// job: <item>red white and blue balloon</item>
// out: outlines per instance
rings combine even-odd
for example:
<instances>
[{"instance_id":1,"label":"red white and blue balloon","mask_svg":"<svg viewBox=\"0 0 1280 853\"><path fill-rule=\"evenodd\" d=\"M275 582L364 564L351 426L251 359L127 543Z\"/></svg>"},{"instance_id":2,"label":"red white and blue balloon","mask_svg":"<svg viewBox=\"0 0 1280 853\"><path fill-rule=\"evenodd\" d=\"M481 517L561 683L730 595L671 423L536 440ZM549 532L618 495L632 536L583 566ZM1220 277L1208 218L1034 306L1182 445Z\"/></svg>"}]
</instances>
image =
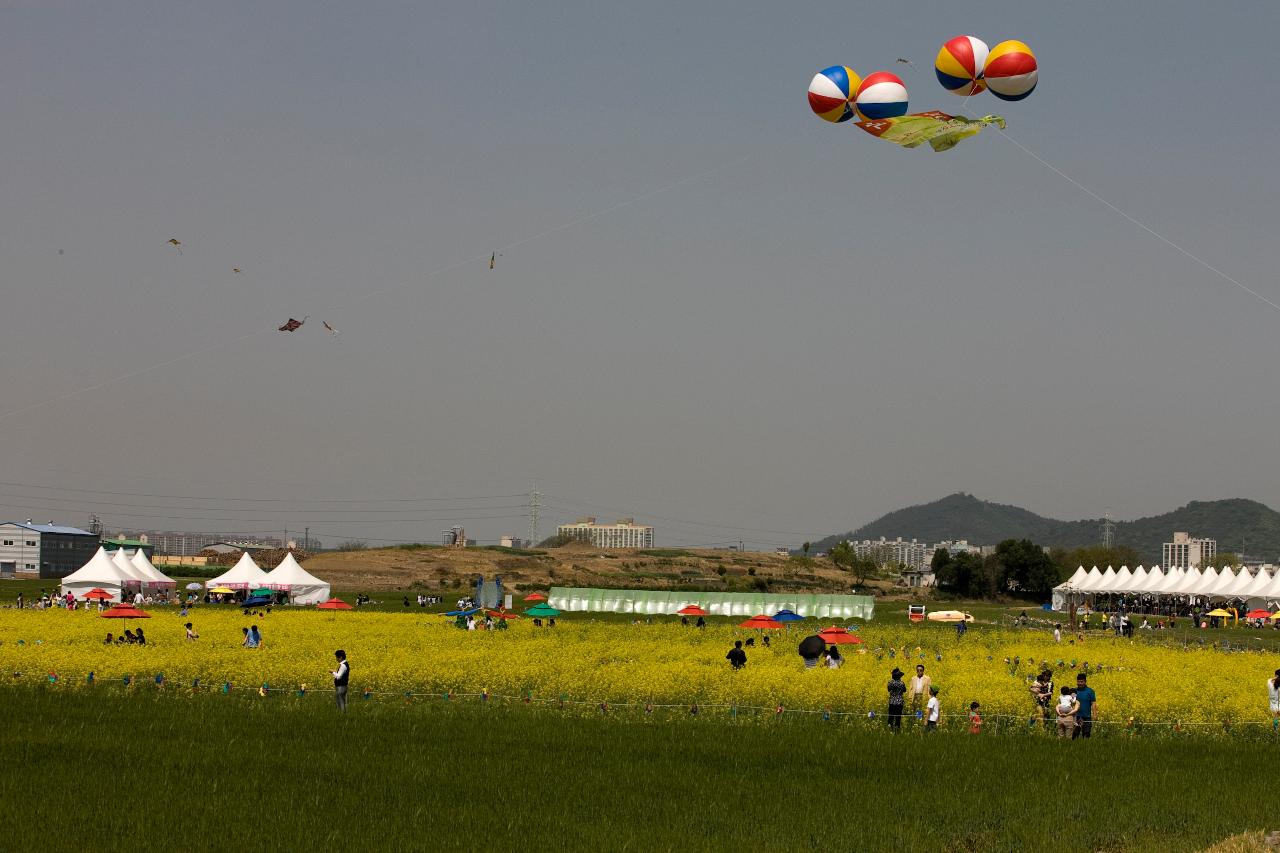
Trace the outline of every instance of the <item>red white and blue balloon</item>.
<instances>
[{"instance_id":1,"label":"red white and blue balloon","mask_svg":"<svg viewBox=\"0 0 1280 853\"><path fill-rule=\"evenodd\" d=\"M808 90L808 100L813 112L826 121L836 123L847 121L855 115L852 103L853 96L861 81L856 72L845 66L832 66L821 71L813 77Z\"/></svg>"},{"instance_id":2,"label":"red white and blue balloon","mask_svg":"<svg viewBox=\"0 0 1280 853\"><path fill-rule=\"evenodd\" d=\"M865 120L875 120L906 115L908 108L908 93L903 81L895 74L885 71L877 71L863 79L855 94L855 107L859 115Z\"/></svg>"}]
</instances>

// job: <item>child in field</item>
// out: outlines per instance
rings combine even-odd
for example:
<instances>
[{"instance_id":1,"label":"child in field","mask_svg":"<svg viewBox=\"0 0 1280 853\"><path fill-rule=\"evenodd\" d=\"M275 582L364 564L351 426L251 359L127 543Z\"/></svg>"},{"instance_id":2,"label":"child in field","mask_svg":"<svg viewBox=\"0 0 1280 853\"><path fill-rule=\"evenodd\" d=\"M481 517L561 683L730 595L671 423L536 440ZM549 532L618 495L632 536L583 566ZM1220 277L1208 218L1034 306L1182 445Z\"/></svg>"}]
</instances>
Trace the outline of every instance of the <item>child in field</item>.
<instances>
[{"instance_id":1,"label":"child in field","mask_svg":"<svg viewBox=\"0 0 1280 853\"><path fill-rule=\"evenodd\" d=\"M930 697L926 706L926 731L932 731L937 729L938 724L940 717L940 702L938 698L938 687L930 686Z\"/></svg>"},{"instance_id":2,"label":"child in field","mask_svg":"<svg viewBox=\"0 0 1280 853\"><path fill-rule=\"evenodd\" d=\"M1076 724L1076 714L1079 708L1073 689L1069 686L1062 686L1056 708L1057 726L1057 737L1062 738L1068 738L1073 735Z\"/></svg>"},{"instance_id":3,"label":"child in field","mask_svg":"<svg viewBox=\"0 0 1280 853\"><path fill-rule=\"evenodd\" d=\"M981 733L983 721L980 712L980 703L973 701L970 706L969 713L969 733L975 735Z\"/></svg>"}]
</instances>

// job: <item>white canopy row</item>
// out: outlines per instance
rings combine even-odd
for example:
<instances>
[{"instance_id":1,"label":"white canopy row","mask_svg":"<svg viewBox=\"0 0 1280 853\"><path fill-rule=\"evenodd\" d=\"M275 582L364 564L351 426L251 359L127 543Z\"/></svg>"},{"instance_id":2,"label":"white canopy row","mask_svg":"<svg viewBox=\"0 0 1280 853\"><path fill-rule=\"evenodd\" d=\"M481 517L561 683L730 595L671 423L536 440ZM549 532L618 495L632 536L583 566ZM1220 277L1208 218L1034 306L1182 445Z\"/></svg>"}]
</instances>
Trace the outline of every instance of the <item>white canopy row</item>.
<instances>
[{"instance_id":1,"label":"white canopy row","mask_svg":"<svg viewBox=\"0 0 1280 853\"><path fill-rule=\"evenodd\" d=\"M1055 600L1062 594L1138 594L1252 600L1280 599L1280 571L1273 576L1264 569L1260 569L1254 574L1243 568L1238 573L1226 566L1220 572L1212 566L1202 571L1197 568L1185 569L1174 567L1162 571L1158 565L1148 569L1141 566L1132 571L1125 565L1118 571L1109 566L1104 573L1095 566L1088 571L1081 565L1070 579L1055 588Z\"/></svg>"},{"instance_id":2,"label":"white canopy row","mask_svg":"<svg viewBox=\"0 0 1280 853\"><path fill-rule=\"evenodd\" d=\"M331 596L331 585L315 577L302 568L289 551L279 565L269 573L262 570L246 551L237 563L225 573L205 582L206 590L221 587L250 590L264 588L288 592L291 602L297 604L319 604Z\"/></svg>"},{"instance_id":3,"label":"white canopy row","mask_svg":"<svg viewBox=\"0 0 1280 853\"><path fill-rule=\"evenodd\" d=\"M62 580L62 593L70 592L77 598L81 598L92 589L99 588L110 595L112 601L121 601L126 588L172 588L177 584L154 567L140 548L131 559L126 557L123 548L110 555L101 546L85 565ZM294 604L316 604L328 599L331 593L331 585L303 570L290 551L272 573L263 572L246 552L234 567L222 575L205 583L209 589L222 585L235 589L254 589L265 587L288 592Z\"/></svg>"},{"instance_id":4,"label":"white canopy row","mask_svg":"<svg viewBox=\"0 0 1280 853\"><path fill-rule=\"evenodd\" d=\"M120 601L126 587L155 589L176 586L175 582L154 567L140 548L130 560L122 549L116 550L113 555L108 555L104 548L100 547L85 565L62 580L62 593L71 592L77 599L96 587L111 595L113 601Z\"/></svg>"}]
</instances>

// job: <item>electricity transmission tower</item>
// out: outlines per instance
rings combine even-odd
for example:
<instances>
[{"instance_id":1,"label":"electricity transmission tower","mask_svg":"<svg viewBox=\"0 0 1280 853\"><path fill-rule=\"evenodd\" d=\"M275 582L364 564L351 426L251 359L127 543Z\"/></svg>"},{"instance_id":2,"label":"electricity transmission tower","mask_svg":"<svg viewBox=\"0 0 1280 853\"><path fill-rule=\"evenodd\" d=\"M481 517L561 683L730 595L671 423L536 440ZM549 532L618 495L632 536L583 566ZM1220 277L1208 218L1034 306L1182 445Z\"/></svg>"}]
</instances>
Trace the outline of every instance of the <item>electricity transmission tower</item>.
<instances>
[{"instance_id":1,"label":"electricity transmission tower","mask_svg":"<svg viewBox=\"0 0 1280 853\"><path fill-rule=\"evenodd\" d=\"M1111 513L1108 509L1104 514L1101 527L1101 543L1103 547L1110 548L1114 546L1114 523L1111 517Z\"/></svg>"},{"instance_id":2,"label":"electricity transmission tower","mask_svg":"<svg viewBox=\"0 0 1280 853\"><path fill-rule=\"evenodd\" d=\"M542 495L538 490L535 483L529 495L528 513L529 523L529 547L535 547L539 541L538 535L540 518L541 500Z\"/></svg>"}]
</instances>

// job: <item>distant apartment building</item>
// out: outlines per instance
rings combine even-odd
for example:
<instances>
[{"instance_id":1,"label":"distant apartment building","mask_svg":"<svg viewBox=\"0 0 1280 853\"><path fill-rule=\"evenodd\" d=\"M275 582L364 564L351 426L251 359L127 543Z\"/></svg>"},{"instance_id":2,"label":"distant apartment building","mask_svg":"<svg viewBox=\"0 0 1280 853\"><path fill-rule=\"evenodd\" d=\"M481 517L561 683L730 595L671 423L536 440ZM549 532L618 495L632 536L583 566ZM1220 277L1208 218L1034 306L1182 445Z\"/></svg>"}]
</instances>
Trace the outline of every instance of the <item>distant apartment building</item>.
<instances>
[{"instance_id":1,"label":"distant apartment building","mask_svg":"<svg viewBox=\"0 0 1280 853\"><path fill-rule=\"evenodd\" d=\"M1217 552L1217 540L1211 539L1191 538L1187 532L1174 532L1173 541L1162 544L1162 565L1167 567L1192 568L1201 568L1212 565L1215 561Z\"/></svg>"},{"instance_id":2,"label":"distant apartment building","mask_svg":"<svg viewBox=\"0 0 1280 853\"><path fill-rule=\"evenodd\" d=\"M623 518L612 524L598 524L595 517L583 517L571 524L560 525L557 529L558 534L589 543L597 547L607 549L630 548L652 548L654 544L654 530L652 526L636 524L633 518Z\"/></svg>"},{"instance_id":3,"label":"distant apartment building","mask_svg":"<svg viewBox=\"0 0 1280 853\"><path fill-rule=\"evenodd\" d=\"M500 538L499 543L500 547L519 549L529 547L529 541L522 538L510 535L505 535Z\"/></svg>"},{"instance_id":4,"label":"distant apartment building","mask_svg":"<svg viewBox=\"0 0 1280 853\"><path fill-rule=\"evenodd\" d=\"M210 546L220 543L249 542L257 543L268 549L283 548L283 540L271 537L265 538L253 533L221 532L158 531L122 531L114 538L135 540L148 543L155 554L179 556L193 556Z\"/></svg>"},{"instance_id":5,"label":"distant apartment building","mask_svg":"<svg viewBox=\"0 0 1280 853\"><path fill-rule=\"evenodd\" d=\"M849 543L857 557L874 560L879 566L886 567L904 566L908 569L923 570L929 568L934 550L929 544L915 539L907 541L899 537L892 540L882 537L877 540L863 540Z\"/></svg>"},{"instance_id":6,"label":"distant apartment building","mask_svg":"<svg viewBox=\"0 0 1280 853\"><path fill-rule=\"evenodd\" d=\"M0 522L0 577L20 577L59 578L68 575L87 563L99 546L99 536L86 530L52 523L40 524L27 522Z\"/></svg>"}]
</instances>

